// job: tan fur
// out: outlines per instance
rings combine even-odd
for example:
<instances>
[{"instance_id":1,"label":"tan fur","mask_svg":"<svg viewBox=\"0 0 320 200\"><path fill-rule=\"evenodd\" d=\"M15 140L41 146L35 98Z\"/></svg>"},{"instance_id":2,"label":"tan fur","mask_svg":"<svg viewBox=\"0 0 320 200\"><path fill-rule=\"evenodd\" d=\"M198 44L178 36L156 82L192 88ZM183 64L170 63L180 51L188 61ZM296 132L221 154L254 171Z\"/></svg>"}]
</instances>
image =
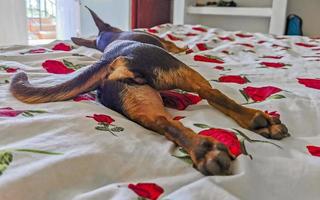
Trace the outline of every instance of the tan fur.
<instances>
[{"instance_id":1,"label":"tan fur","mask_svg":"<svg viewBox=\"0 0 320 200\"><path fill-rule=\"evenodd\" d=\"M158 37L161 43L167 51L168 51L172 53L181 53L187 51L188 48L187 47L181 48L177 46L172 42L170 41L166 41L165 39Z\"/></svg>"},{"instance_id":2,"label":"tan fur","mask_svg":"<svg viewBox=\"0 0 320 200\"><path fill-rule=\"evenodd\" d=\"M109 71L110 75L108 76L108 80L116 80L130 78L135 78L135 76L133 72L129 71L128 66L128 62L126 58L124 57L119 57L109 65Z\"/></svg>"}]
</instances>

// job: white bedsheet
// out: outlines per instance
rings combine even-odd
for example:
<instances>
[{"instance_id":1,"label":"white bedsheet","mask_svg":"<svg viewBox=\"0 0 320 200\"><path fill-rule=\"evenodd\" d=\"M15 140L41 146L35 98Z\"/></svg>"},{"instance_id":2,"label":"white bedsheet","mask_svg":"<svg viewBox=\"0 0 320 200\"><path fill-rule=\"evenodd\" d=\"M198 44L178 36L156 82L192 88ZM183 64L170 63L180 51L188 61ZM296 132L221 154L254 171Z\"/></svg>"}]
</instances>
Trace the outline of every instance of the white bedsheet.
<instances>
[{"instance_id":1,"label":"white bedsheet","mask_svg":"<svg viewBox=\"0 0 320 200\"><path fill-rule=\"evenodd\" d=\"M315 146L313 152L320 146L320 79L320 44L320 40L303 37L277 37L268 35L226 31L199 26L173 26L168 24L148 30L181 46L188 45L194 53L176 56L202 74L212 85L237 101L250 107L279 113L283 122L287 125L291 136L281 141L272 141L282 147L281 149L269 144L245 142L247 150L252 156L252 161L248 156L240 155L233 163L231 176L203 176L189 164L173 156L175 145L163 137L132 122L121 115L93 101L71 101L30 105L19 102L10 94L8 81L17 68L26 71L32 83L39 84L54 84L71 78L74 74L50 74L40 65L46 60L66 60L75 64L90 65L99 59L101 52L83 47L78 47L68 52L50 50L55 44L44 46L40 53L28 51L39 47L15 46L0 49L0 100L0 146L2 158L5 151L14 156L9 165L1 164L0 169L7 166L0 178L0 200L34 200L137 199L138 195L128 188L128 184L147 183L155 183L164 190L159 199L169 200L208 199L278 200L291 199L315 200L320 198L320 157L312 156L306 146ZM198 123L207 125L211 127L228 129L236 127L252 139L271 141L249 131L242 129L233 121L208 105L205 100L182 111L167 109L175 116L185 116L180 122L198 132L205 129L193 125ZM246 100L239 90L249 87L266 87L271 86L281 89L263 101L253 103L252 99ZM122 127L114 131L115 136L109 132L94 129L99 124L93 119L88 117L94 114L104 114L114 118L113 127ZM250 81L243 84L229 83L218 83L219 77L227 75L240 75ZM195 55L201 59L201 55L217 56L218 60L208 62L194 61ZM18 149L32 149L60 153L56 155L43 154L16 150Z\"/></svg>"}]
</instances>

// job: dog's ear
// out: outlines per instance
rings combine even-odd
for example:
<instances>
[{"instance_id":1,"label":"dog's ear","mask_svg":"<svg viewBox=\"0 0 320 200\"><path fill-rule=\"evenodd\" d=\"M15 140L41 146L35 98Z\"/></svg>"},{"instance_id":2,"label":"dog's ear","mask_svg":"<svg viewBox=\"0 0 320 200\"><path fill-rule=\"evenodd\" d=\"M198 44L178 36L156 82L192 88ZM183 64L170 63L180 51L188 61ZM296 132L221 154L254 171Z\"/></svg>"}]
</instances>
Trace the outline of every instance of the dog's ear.
<instances>
[{"instance_id":1,"label":"dog's ear","mask_svg":"<svg viewBox=\"0 0 320 200\"><path fill-rule=\"evenodd\" d=\"M90 7L85 6L89 11L99 31L100 32L104 31L111 32L122 32L122 30L117 28L113 27L110 25L106 23L93 11L89 8Z\"/></svg>"},{"instance_id":2,"label":"dog's ear","mask_svg":"<svg viewBox=\"0 0 320 200\"><path fill-rule=\"evenodd\" d=\"M76 45L83 46L91 48L96 48L96 40L89 40L75 37L71 37L71 39Z\"/></svg>"}]
</instances>

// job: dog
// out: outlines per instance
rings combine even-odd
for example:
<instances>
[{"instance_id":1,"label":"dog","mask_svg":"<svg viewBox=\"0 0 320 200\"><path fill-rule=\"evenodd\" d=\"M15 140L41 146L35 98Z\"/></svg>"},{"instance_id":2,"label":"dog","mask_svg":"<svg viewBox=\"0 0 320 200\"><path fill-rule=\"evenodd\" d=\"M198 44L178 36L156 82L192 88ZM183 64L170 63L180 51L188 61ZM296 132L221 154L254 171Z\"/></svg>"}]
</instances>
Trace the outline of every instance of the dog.
<instances>
[{"instance_id":1,"label":"dog","mask_svg":"<svg viewBox=\"0 0 320 200\"><path fill-rule=\"evenodd\" d=\"M74 43L80 46L84 46L96 49L103 52L106 47L111 43L116 40L127 40L136 41L149 44L152 44L162 48L172 53L180 53L184 52L188 49L187 47L181 48L177 46L173 43L169 41L167 41L162 38L147 33L142 31L122 31L121 29L114 27L109 24L104 22L96 13L86 6L85 6L89 11L99 31L98 37L94 40L90 40L81 38L73 37L71 39Z\"/></svg>"},{"instance_id":2,"label":"dog","mask_svg":"<svg viewBox=\"0 0 320 200\"><path fill-rule=\"evenodd\" d=\"M10 87L11 94L19 100L26 103L41 103L70 100L78 95L97 89L98 100L105 106L122 114L131 120L146 128L163 135L169 140L182 147L189 153L195 168L205 175L228 174L234 157L224 145L213 138L199 135L176 120L166 111L159 92L165 90L179 89L189 92L197 93L201 98L206 100L212 106L234 120L242 127L268 138L275 139L281 139L289 136L287 127L277 118L270 116L262 111L242 106L211 86L209 82L197 72L170 54L160 40L147 34L128 32L123 32L104 23L92 13L100 32L97 41L90 41L79 38L73 40L79 44L103 50L103 54L100 60L72 79L57 85L49 87L32 86L29 82L26 73L22 72L18 73L13 77ZM107 26L112 33L116 33L117 37L101 42L107 30Z\"/></svg>"}]
</instances>

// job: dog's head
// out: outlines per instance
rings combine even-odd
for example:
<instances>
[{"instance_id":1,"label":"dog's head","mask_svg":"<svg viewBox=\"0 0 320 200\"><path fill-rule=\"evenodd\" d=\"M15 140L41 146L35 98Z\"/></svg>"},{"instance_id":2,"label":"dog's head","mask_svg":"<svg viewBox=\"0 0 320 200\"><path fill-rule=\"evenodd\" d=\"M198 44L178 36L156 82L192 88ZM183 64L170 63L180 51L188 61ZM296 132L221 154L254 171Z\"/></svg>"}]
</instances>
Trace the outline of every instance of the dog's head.
<instances>
[{"instance_id":1,"label":"dog's head","mask_svg":"<svg viewBox=\"0 0 320 200\"><path fill-rule=\"evenodd\" d=\"M98 50L103 51L108 44L112 42L113 38L118 34L124 31L121 30L121 29L114 27L109 24L104 22L96 13L86 6L85 6L90 12L91 15L99 31L99 33L96 39L92 40L85 39L81 38L73 37L71 39L74 43L80 46L86 46L86 47L98 49Z\"/></svg>"}]
</instances>

